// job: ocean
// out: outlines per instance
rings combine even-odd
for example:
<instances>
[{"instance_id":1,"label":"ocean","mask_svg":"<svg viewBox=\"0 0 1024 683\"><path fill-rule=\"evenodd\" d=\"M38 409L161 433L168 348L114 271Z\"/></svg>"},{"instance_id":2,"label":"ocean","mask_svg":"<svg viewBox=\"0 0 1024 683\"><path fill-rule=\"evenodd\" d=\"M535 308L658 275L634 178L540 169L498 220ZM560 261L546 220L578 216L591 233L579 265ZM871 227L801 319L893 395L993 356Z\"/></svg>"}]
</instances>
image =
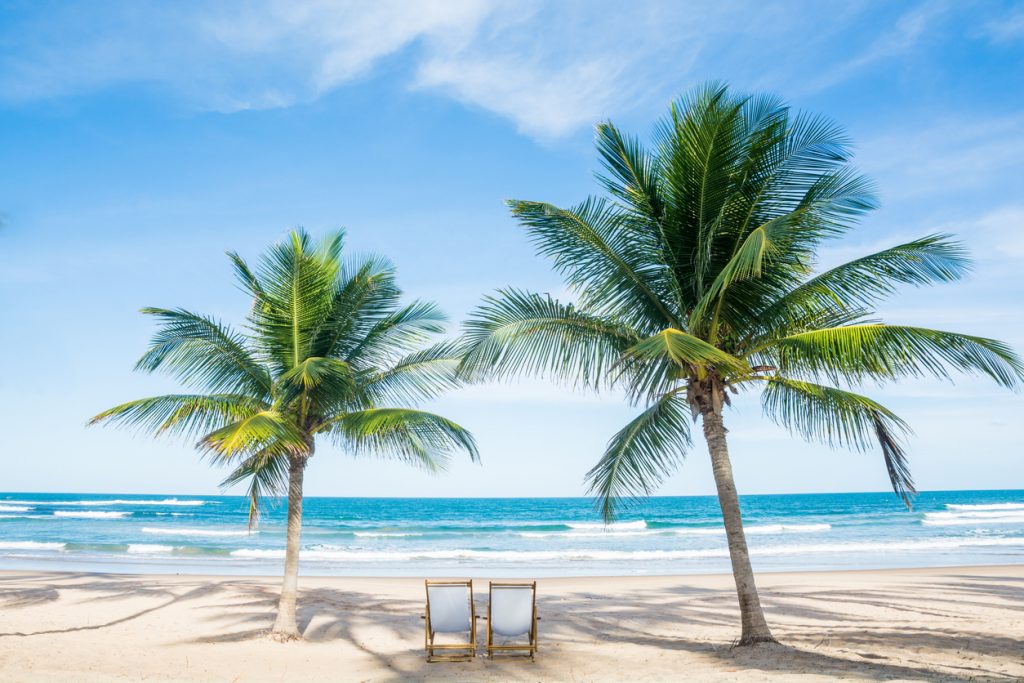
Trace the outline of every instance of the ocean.
<instances>
[{"instance_id":1,"label":"ocean","mask_svg":"<svg viewBox=\"0 0 1024 683\"><path fill-rule=\"evenodd\" d=\"M582 498L417 499L311 498L305 499L302 571L309 575L536 577L559 576L716 573L730 571L726 542L715 497L655 497L627 512L613 526L602 525L591 500ZM283 564L285 504L269 508L256 530L247 530L247 498L224 496L0 493L0 569L11 569L213 574L278 574ZM892 493L871 493L743 496L741 501L753 564L758 571L813 570L1024 563L1024 490L923 492L909 512Z\"/></svg>"}]
</instances>

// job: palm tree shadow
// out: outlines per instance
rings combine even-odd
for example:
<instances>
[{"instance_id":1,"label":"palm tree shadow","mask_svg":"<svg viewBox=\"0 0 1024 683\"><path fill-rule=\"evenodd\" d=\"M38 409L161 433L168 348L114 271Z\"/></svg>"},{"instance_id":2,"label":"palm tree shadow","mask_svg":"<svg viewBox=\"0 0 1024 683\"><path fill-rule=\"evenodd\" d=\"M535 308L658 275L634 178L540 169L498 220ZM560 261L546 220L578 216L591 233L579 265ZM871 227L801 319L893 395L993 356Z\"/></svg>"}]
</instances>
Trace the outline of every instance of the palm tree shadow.
<instances>
[{"instance_id":1,"label":"palm tree shadow","mask_svg":"<svg viewBox=\"0 0 1024 683\"><path fill-rule=\"evenodd\" d=\"M651 591L640 590L615 597L616 609L609 614L583 613L564 624L568 633L582 633L596 640L626 642L665 651L684 651L714 657L732 666L781 674L807 670L837 678L852 676L880 680L896 678L958 679L965 677L975 681L1020 680L1020 637L972 632L962 618L980 607L996 607L1012 614L1024 610L1024 596L1015 577L990 577L956 576L937 582L918 584L927 597L919 602L903 587L822 591L796 586L762 590L762 599L784 644L737 649L714 639L714 632L732 632L739 617L729 591L699 590L689 586ZM668 592L679 598L661 602L665 611L674 615L670 620L652 618L647 606ZM679 625L699 626L709 629L708 639L676 638ZM937 664L929 659L929 652L955 653L960 664ZM941 620L942 627L921 625L918 616ZM904 616L882 621L876 616L884 610ZM853 606L867 607L870 617L856 616ZM1017 672L1002 670L1015 663ZM987 602L975 599L981 596L992 598Z\"/></svg>"},{"instance_id":2,"label":"palm tree shadow","mask_svg":"<svg viewBox=\"0 0 1024 683\"><path fill-rule=\"evenodd\" d=\"M78 573L67 575L42 575L35 577L15 577L21 581L28 579L58 580L57 585L8 589L0 589L0 599L6 609L36 607L60 600L61 590L85 592L85 601L116 601L131 597L164 597L163 602L105 622L62 628L25 632L0 632L0 637L27 637L99 630L116 626L164 609L176 603L197 600L224 589L221 585L214 583L199 583L179 594L150 580L124 575Z\"/></svg>"},{"instance_id":3,"label":"palm tree shadow","mask_svg":"<svg viewBox=\"0 0 1024 683\"><path fill-rule=\"evenodd\" d=\"M581 591L544 595L542 584L537 603L541 614L541 654L535 663L478 660L455 668L427 665L422 655L423 602L405 590L383 595L376 591L320 586L301 590L298 617L306 642L316 648L342 641L353 645L375 665L401 679L440 676L446 678L521 677L563 679L571 676L561 652L587 651L587 658L599 663L610 656L600 645L629 644L628 652L670 663L672 653L695 655L729 669L750 669L785 677L808 671L835 678L852 677L869 680L908 679L965 679L999 682L1020 679L1020 639L1012 634L981 632L970 616L983 606L994 610L998 619L1024 611L1024 594L1016 577L949 576L908 585L878 585L840 590L777 583L761 591L765 607L784 645L747 648L730 647L737 623L735 596L730 590L686 585L653 588L616 586L608 593ZM103 623L33 632L0 633L0 638L19 638L108 628L155 614L174 605L188 605L204 635L166 643L172 645L235 643L264 638L273 622L278 595L277 586L264 580L179 578L170 583L127 575L38 575L0 584L0 606L7 610L51 609L60 597L73 592L76 603L109 602L142 595L152 600L143 608ZM484 613L485 599L480 595L477 613Z\"/></svg>"}]
</instances>

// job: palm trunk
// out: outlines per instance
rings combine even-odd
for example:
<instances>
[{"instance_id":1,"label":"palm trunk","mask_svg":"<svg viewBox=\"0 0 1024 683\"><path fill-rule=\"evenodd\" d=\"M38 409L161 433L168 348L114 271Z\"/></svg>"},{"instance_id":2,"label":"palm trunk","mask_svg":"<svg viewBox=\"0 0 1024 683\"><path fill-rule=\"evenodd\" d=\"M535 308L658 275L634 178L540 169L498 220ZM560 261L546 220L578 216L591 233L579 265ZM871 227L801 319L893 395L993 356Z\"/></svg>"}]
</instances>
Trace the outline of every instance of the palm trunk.
<instances>
[{"instance_id":1,"label":"palm trunk","mask_svg":"<svg viewBox=\"0 0 1024 683\"><path fill-rule=\"evenodd\" d=\"M726 441L726 430L723 423L721 412L709 404L701 407L704 434L708 445L726 534L741 614L742 628L739 646L776 641L767 625L759 599L744 532L741 513Z\"/></svg>"},{"instance_id":2,"label":"palm trunk","mask_svg":"<svg viewBox=\"0 0 1024 683\"><path fill-rule=\"evenodd\" d=\"M297 587L299 556L301 545L303 490L304 471L308 457L313 454L311 446L309 454L295 455L289 458L289 476L286 550L283 580L277 616L271 635L277 640L282 642L301 639L301 634L298 628L296 617Z\"/></svg>"}]
</instances>

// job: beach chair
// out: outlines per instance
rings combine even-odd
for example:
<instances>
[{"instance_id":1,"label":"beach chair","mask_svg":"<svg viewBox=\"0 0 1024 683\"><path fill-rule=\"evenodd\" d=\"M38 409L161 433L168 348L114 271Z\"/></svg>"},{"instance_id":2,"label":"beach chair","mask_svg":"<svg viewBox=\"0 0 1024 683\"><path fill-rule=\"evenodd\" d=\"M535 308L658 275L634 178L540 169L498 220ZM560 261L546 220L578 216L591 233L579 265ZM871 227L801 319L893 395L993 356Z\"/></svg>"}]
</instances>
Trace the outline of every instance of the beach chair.
<instances>
[{"instance_id":1,"label":"beach chair","mask_svg":"<svg viewBox=\"0 0 1024 683\"><path fill-rule=\"evenodd\" d=\"M527 583L497 582L490 582L487 624L487 654L492 659L496 653L513 654L517 653L528 654L532 661L538 648L537 638L536 581ZM495 644L498 637L502 639L502 644ZM518 638L521 642L509 642ZM525 642L521 641L525 635Z\"/></svg>"},{"instance_id":2,"label":"beach chair","mask_svg":"<svg viewBox=\"0 0 1024 683\"><path fill-rule=\"evenodd\" d=\"M472 581L436 581L426 580L425 648L428 662L449 661L465 661L473 659L476 653L476 636L475 609L473 599ZM435 642L435 635L440 634L467 634L468 642L439 643Z\"/></svg>"}]
</instances>

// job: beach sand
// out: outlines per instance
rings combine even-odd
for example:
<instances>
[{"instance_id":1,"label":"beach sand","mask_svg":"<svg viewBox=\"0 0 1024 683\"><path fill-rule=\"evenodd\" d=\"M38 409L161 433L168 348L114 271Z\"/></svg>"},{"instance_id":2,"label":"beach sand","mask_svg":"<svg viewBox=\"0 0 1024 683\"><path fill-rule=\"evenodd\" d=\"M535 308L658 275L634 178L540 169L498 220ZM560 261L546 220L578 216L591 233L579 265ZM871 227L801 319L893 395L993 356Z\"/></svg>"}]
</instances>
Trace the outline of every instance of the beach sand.
<instances>
[{"instance_id":1,"label":"beach sand","mask_svg":"<svg viewBox=\"0 0 1024 683\"><path fill-rule=\"evenodd\" d=\"M277 586L275 578L118 575L113 574L0 572L0 681L288 681L323 680L737 681L1024 680L1024 566L761 574L762 601L781 646L730 649L739 631L731 576L564 578L539 580L540 648L536 662L478 658L473 662L426 664L423 653L423 583L415 578L301 577L300 620L307 640L289 644L274 643L264 636L273 619ZM477 582L478 613L485 613L486 581Z\"/></svg>"}]
</instances>

